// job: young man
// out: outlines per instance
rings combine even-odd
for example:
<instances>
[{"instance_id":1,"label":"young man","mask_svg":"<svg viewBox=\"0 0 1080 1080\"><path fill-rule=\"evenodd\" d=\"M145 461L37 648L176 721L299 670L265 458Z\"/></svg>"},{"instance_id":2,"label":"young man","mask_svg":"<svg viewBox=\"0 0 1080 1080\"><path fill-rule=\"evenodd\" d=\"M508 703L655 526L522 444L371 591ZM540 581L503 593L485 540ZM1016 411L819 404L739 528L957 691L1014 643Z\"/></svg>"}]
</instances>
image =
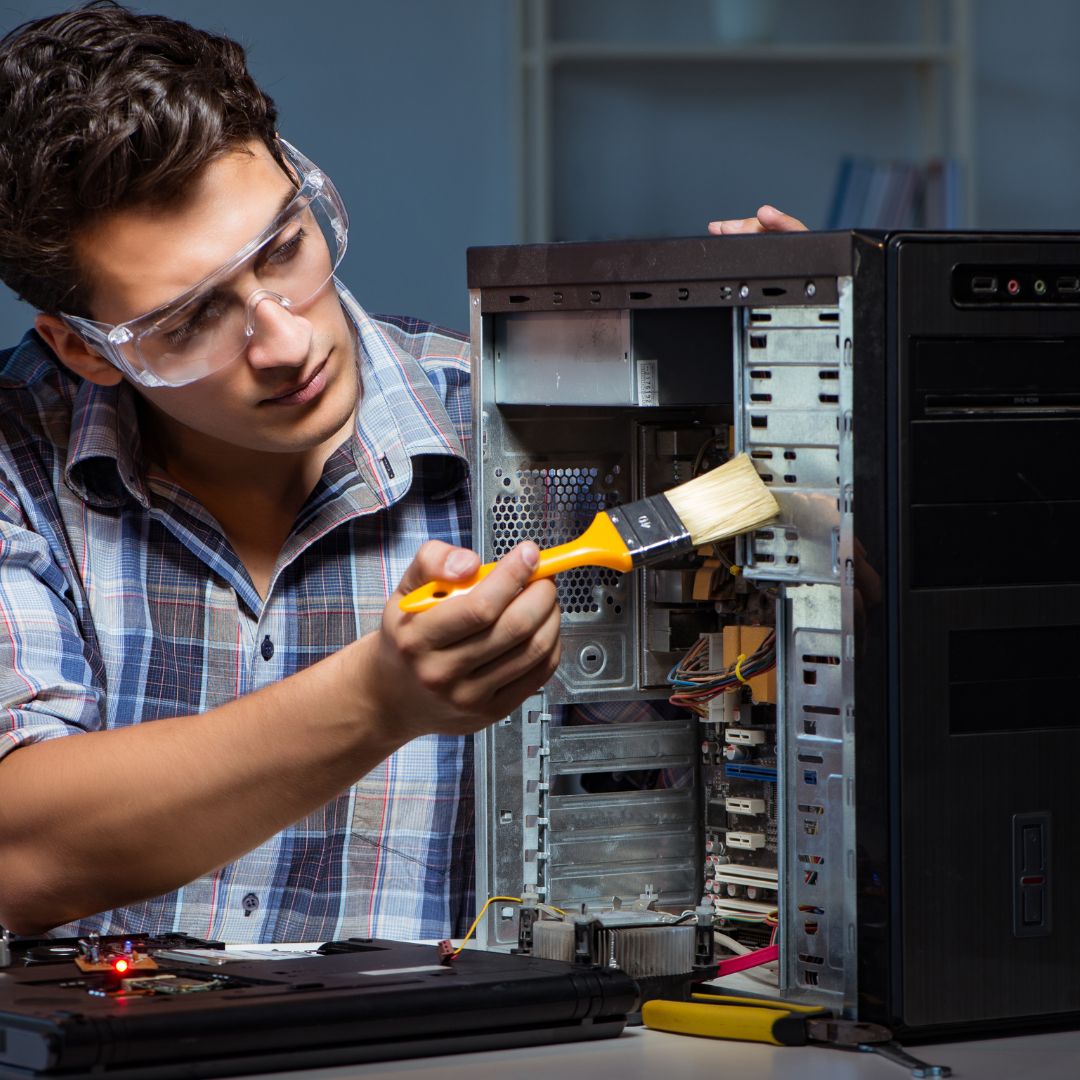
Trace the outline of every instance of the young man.
<instances>
[{"instance_id":1,"label":"young man","mask_svg":"<svg viewBox=\"0 0 1080 1080\"><path fill-rule=\"evenodd\" d=\"M0 359L0 922L20 933L180 931L232 940L310 940L352 934L434 938L454 931L471 908L471 733L507 713L546 681L559 661L558 612L551 582L527 583L537 549L522 544L472 593L417 616L402 616L397 598L427 580L471 575L466 454L469 436L467 343L414 320L372 320L332 276L346 243L347 217L328 177L276 134L274 104L251 81L238 45L169 19L100 4L27 24L0 42L0 277L40 311L34 330Z\"/></svg>"}]
</instances>

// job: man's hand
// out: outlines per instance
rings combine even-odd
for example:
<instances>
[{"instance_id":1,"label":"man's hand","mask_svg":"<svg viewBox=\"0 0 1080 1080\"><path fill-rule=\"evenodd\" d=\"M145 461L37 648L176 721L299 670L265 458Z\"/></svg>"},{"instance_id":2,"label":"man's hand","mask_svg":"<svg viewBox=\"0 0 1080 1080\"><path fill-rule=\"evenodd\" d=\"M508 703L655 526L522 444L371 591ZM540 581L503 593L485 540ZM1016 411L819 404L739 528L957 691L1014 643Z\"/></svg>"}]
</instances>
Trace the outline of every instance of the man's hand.
<instances>
[{"instance_id":1,"label":"man's hand","mask_svg":"<svg viewBox=\"0 0 1080 1080\"><path fill-rule=\"evenodd\" d=\"M780 211L768 204L759 208L755 217L737 219L713 221L708 224L709 233L719 235L748 234L768 232L789 232L808 231L807 226L797 219Z\"/></svg>"},{"instance_id":2,"label":"man's hand","mask_svg":"<svg viewBox=\"0 0 1080 1080\"><path fill-rule=\"evenodd\" d=\"M538 562L537 545L526 541L505 556L491 573L466 594L443 601L427 611L408 615L399 609L399 600L412 590L431 580L457 581L470 577L480 565L477 554L432 540L422 547L384 609L382 626L372 643L374 661L366 666L376 682L366 688L380 706L389 737L398 743L426 733L467 734L503 717L546 683L558 666L561 648L555 586L549 579L526 584Z\"/></svg>"}]
</instances>

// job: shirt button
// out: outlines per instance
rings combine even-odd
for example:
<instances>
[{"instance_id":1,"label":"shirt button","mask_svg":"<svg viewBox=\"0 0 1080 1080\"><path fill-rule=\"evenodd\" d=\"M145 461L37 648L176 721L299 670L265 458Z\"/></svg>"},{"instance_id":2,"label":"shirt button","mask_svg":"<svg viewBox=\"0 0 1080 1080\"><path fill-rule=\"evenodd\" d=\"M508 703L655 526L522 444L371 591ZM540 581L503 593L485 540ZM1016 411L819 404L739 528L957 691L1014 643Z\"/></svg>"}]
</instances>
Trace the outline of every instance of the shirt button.
<instances>
[{"instance_id":1,"label":"shirt button","mask_svg":"<svg viewBox=\"0 0 1080 1080\"><path fill-rule=\"evenodd\" d=\"M242 907L244 911L245 917L249 916L259 908L260 904L258 896L253 893L248 893L243 898L242 903Z\"/></svg>"},{"instance_id":2,"label":"shirt button","mask_svg":"<svg viewBox=\"0 0 1080 1080\"><path fill-rule=\"evenodd\" d=\"M260 652L262 657L265 661L269 661L274 656L274 646L268 634L263 640L260 647Z\"/></svg>"}]
</instances>

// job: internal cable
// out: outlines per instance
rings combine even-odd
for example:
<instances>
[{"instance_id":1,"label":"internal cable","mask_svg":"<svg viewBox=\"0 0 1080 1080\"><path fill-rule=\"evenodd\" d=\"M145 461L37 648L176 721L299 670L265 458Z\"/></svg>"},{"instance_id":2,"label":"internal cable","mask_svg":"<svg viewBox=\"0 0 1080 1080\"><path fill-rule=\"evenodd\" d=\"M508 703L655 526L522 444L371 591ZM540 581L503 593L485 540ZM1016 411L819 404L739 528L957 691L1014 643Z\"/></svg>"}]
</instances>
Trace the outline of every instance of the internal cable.
<instances>
[{"instance_id":1,"label":"internal cable","mask_svg":"<svg viewBox=\"0 0 1080 1080\"><path fill-rule=\"evenodd\" d=\"M674 688L668 703L688 709L700 717L708 717L708 702L721 694L735 691L751 679L767 672L776 666L776 638L773 630L752 654L739 656L735 662L722 672L709 671L709 644L707 636L699 638L682 659L668 674L667 680Z\"/></svg>"},{"instance_id":2,"label":"internal cable","mask_svg":"<svg viewBox=\"0 0 1080 1080\"><path fill-rule=\"evenodd\" d=\"M475 932L488 908L492 903L501 901L521 904L522 898L502 896L489 897L482 907L467 931L460 945L450 954L451 958L455 958L464 950L465 946Z\"/></svg>"},{"instance_id":3,"label":"internal cable","mask_svg":"<svg viewBox=\"0 0 1080 1080\"><path fill-rule=\"evenodd\" d=\"M489 898L483 905L467 931L459 946L448 954L450 959L457 957L464 950L465 946L474 934L489 906L493 903L501 901L520 904L524 902L522 898L503 896L495 896ZM547 904L541 904L537 906L543 911L552 912L560 916L566 915L565 911Z\"/></svg>"}]
</instances>

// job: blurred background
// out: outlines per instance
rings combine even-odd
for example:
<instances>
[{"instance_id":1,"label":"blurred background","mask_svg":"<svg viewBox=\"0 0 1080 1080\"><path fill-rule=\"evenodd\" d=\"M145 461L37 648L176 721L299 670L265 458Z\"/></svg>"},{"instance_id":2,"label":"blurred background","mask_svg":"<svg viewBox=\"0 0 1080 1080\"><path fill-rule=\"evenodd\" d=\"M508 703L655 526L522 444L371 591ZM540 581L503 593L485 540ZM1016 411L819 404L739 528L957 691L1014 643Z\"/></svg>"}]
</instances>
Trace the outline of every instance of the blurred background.
<instances>
[{"instance_id":1,"label":"blurred background","mask_svg":"<svg viewBox=\"0 0 1080 1080\"><path fill-rule=\"evenodd\" d=\"M464 252L468 245L703 233L710 218L748 215L768 201L817 227L901 226L1080 229L1080 123L1074 74L1080 42L1080 5L1071 0L908 0L905 4L857 0L421 0L159 0L128 5L177 17L235 38L247 47L251 71L280 107L282 133L333 176L351 209L350 248L341 275L369 311L414 314L454 328L467 328ZM0 0L0 31L73 5L51 0ZM7 293L0 297L2 344L14 343L31 321L33 311Z\"/></svg>"}]
</instances>

